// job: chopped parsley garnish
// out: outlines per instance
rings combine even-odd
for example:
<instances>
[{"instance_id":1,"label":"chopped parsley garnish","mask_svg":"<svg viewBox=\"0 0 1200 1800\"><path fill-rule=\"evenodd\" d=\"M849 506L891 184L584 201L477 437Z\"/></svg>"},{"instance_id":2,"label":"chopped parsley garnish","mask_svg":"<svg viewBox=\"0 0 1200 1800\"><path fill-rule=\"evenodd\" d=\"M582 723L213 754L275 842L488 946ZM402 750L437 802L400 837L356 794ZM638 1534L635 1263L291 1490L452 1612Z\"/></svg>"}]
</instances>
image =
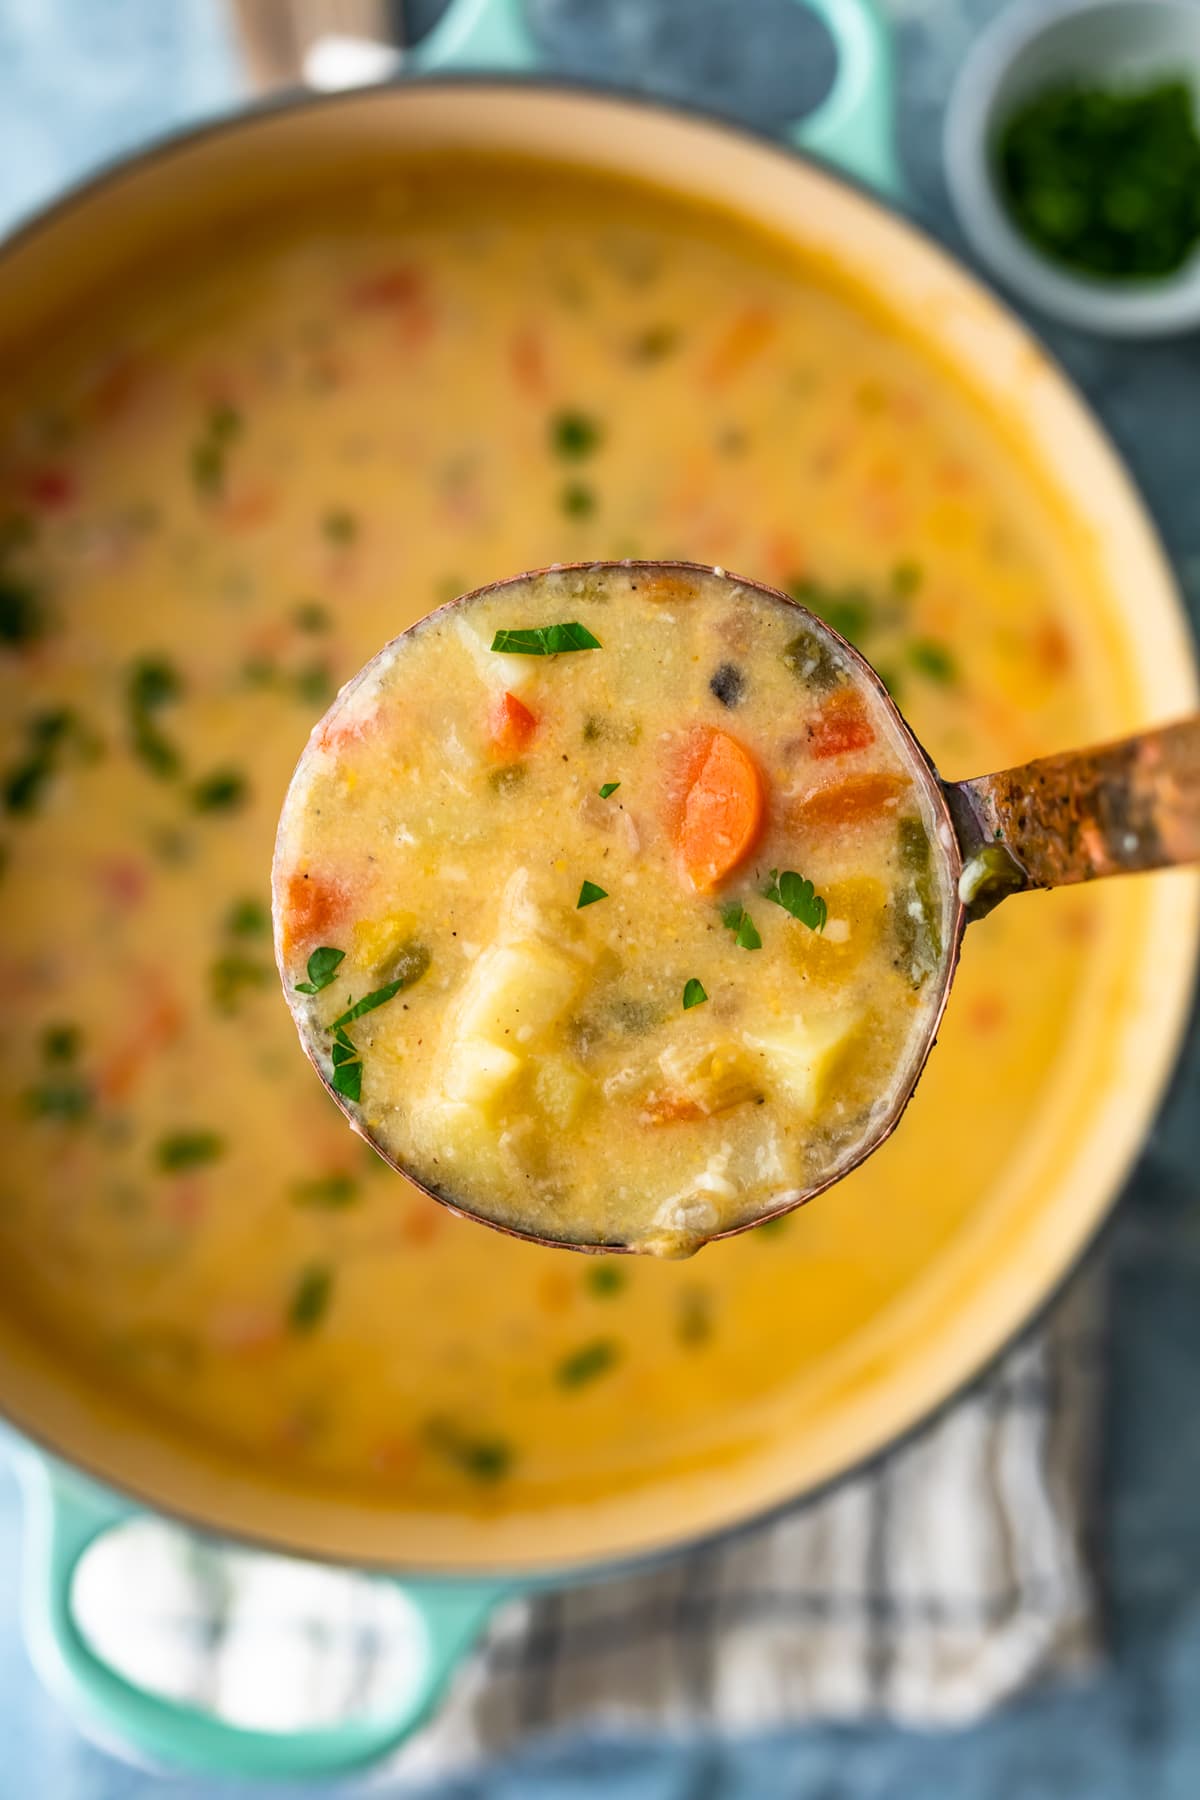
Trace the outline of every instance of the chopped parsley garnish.
<instances>
[{"instance_id":1,"label":"chopped parsley garnish","mask_svg":"<svg viewBox=\"0 0 1200 1800\"><path fill-rule=\"evenodd\" d=\"M596 1297L605 1298L611 1297L624 1288L628 1278L626 1272L615 1259L593 1260L585 1275L585 1282L589 1291Z\"/></svg>"},{"instance_id":2,"label":"chopped parsley garnish","mask_svg":"<svg viewBox=\"0 0 1200 1800\"><path fill-rule=\"evenodd\" d=\"M333 1028L343 1027L385 1004L410 983L410 977L402 976L369 993L351 1006L333 1021Z\"/></svg>"},{"instance_id":3,"label":"chopped parsley garnish","mask_svg":"<svg viewBox=\"0 0 1200 1800\"><path fill-rule=\"evenodd\" d=\"M792 597L819 617L842 636L856 644L872 624L873 603L866 591L856 585L840 589L831 589L808 577L797 577L787 584Z\"/></svg>"},{"instance_id":4,"label":"chopped parsley garnish","mask_svg":"<svg viewBox=\"0 0 1200 1800\"><path fill-rule=\"evenodd\" d=\"M569 460L582 459L593 453L602 441L603 432L600 423L589 415L577 410L565 410L555 414L550 423L550 436L552 448L560 456Z\"/></svg>"},{"instance_id":5,"label":"chopped parsley garnish","mask_svg":"<svg viewBox=\"0 0 1200 1800\"><path fill-rule=\"evenodd\" d=\"M57 770L62 753L73 746L86 760L92 760L101 748L98 741L81 723L75 713L64 708L35 714L26 724L27 746L25 758L4 773L1 789L5 811L15 815L28 815L36 811L47 785Z\"/></svg>"},{"instance_id":6,"label":"chopped parsley garnish","mask_svg":"<svg viewBox=\"0 0 1200 1800\"><path fill-rule=\"evenodd\" d=\"M501 1479L509 1473L514 1458L510 1444L502 1438L469 1434L447 1421L433 1419L426 1428L426 1438L431 1447L466 1474L481 1482L491 1482Z\"/></svg>"},{"instance_id":7,"label":"chopped parsley garnish","mask_svg":"<svg viewBox=\"0 0 1200 1800\"><path fill-rule=\"evenodd\" d=\"M198 780L191 789L191 801L194 809L202 813L225 812L236 810L246 803L249 793L249 786L245 775L237 769L221 768Z\"/></svg>"},{"instance_id":8,"label":"chopped parsley garnish","mask_svg":"<svg viewBox=\"0 0 1200 1800\"><path fill-rule=\"evenodd\" d=\"M581 909L608 897L607 891L590 881L585 879L582 883L576 909Z\"/></svg>"},{"instance_id":9,"label":"chopped parsley garnish","mask_svg":"<svg viewBox=\"0 0 1200 1800\"><path fill-rule=\"evenodd\" d=\"M707 1002L708 996L701 982L696 978L689 978L683 990L682 1005L685 1011Z\"/></svg>"},{"instance_id":10,"label":"chopped parsley garnish","mask_svg":"<svg viewBox=\"0 0 1200 1800\"><path fill-rule=\"evenodd\" d=\"M497 631L490 647L493 652L513 655L550 656L570 652L602 648L599 640L580 622L564 622L542 627L503 629Z\"/></svg>"},{"instance_id":11,"label":"chopped parsley garnish","mask_svg":"<svg viewBox=\"0 0 1200 1800\"><path fill-rule=\"evenodd\" d=\"M305 994L316 994L331 983L346 953L342 950L332 946L320 946L311 953L306 964L307 981L295 984L295 991Z\"/></svg>"},{"instance_id":12,"label":"chopped parsley garnish","mask_svg":"<svg viewBox=\"0 0 1200 1800\"><path fill-rule=\"evenodd\" d=\"M293 610L292 619L297 629L313 634L322 633L330 629L332 621L328 608L316 601L300 601Z\"/></svg>"},{"instance_id":13,"label":"chopped parsley garnish","mask_svg":"<svg viewBox=\"0 0 1200 1800\"><path fill-rule=\"evenodd\" d=\"M610 1370L619 1360L619 1346L613 1339L600 1338L583 1345L562 1359L557 1366L555 1373L558 1382L562 1387L573 1388L587 1384Z\"/></svg>"},{"instance_id":14,"label":"chopped parsley garnish","mask_svg":"<svg viewBox=\"0 0 1200 1800\"><path fill-rule=\"evenodd\" d=\"M346 1060L341 1066L335 1066L331 1076L331 1085L336 1093L357 1104L361 1099L361 1093L363 1066L360 1060Z\"/></svg>"},{"instance_id":15,"label":"chopped parsley garnish","mask_svg":"<svg viewBox=\"0 0 1200 1800\"><path fill-rule=\"evenodd\" d=\"M561 490L560 499L561 510L568 518L582 518L591 516L596 509L596 497L593 489L580 482L569 483Z\"/></svg>"},{"instance_id":16,"label":"chopped parsley garnish","mask_svg":"<svg viewBox=\"0 0 1200 1800\"><path fill-rule=\"evenodd\" d=\"M679 1296L679 1309L676 1327L677 1340L687 1348L696 1348L708 1341L712 1335L712 1302L710 1293L704 1288L693 1287L684 1289Z\"/></svg>"},{"instance_id":17,"label":"chopped parsley garnish","mask_svg":"<svg viewBox=\"0 0 1200 1800\"><path fill-rule=\"evenodd\" d=\"M232 904L226 916L225 929L234 936L253 937L266 935L270 929L270 913L268 907L255 898L242 898Z\"/></svg>"},{"instance_id":18,"label":"chopped parsley garnish","mask_svg":"<svg viewBox=\"0 0 1200 1800\"><path fill-rule=\"evenodd\" d=\"M240 434L242 423L240 414L229 403L219 403L211 409L203 433L191 446L190 463L193 482L199 492L208 497L219 496L224 485L228 449Z\"/></svg>"},{"instance_id":19,"label":"chopped parsley garnish","mask_svg":"<svg viewBox=\"0 0 1200 1800\"><path fill-rule=\"evenodd\" d=\"M223 954L214 961L209 970L210 991L214 1007L222 1014L232 1016L238 1012L241 999L247 991L260 991L272 985L273 969L269 963L246 956L238 950Z\"/></svg>"},{"instance_id":20,"label":"chopped parsley garnish","mask_svg":"<svg viewBox=\"0 0 1200 1800\"><path fill-rule=\"evenodd\" d=\"M645 362L657 362L669 355L679 346L681 335L679 329L671 324L659 324L645 329L634 338L630 351L635 360Z\"/></svg>"},{"instance_id":21,"label":"chopped parsley garnish","mask_svg":"<svg viewBox=\"0 0 1200 1800\"><path fill-rule=\"evenodd\" d=\"M165 779L178 774L182 760L178 751L159 729L156 716L163 708L179 700L183 692L183 681L173 665L163 657L147 657L135 662L127 675L126 696L132 750L151 772Z\"/></svg>"},{"instance_id":22,"label":"chopped parsley garnish","mask_svg":"<svg viewBox=\"0 0 1200 1800\"><path fill-rule=\"evenodd\" d=\"M46 621L42 604L38 592L32 585L9 574L0 574L0 645L9 648L21 648L35 642L44 634Z\"/></svg>"},{"instance_id":23,"label":"chopped parsley garnish","mask_svg":"<svg viewBox=\"0 0 1200 1800\"><path fill-rule=\"evenodd\" d=\"M327 1312L332 1296L334 1279L332 1270L327 1264L309 1263L300 1272L294 1284L287 1311L287 1322L292 1331L303 1334L312 1331L321 1321Z\"/></svg>"},{"instance_id":24,"label":"chopped parsley garnish","mask_svg":"<svg viewBox=\"0 0 1200 1800\"><path fill-rule=\"evenodd\" d=\"M756 950L762 947L761 937L749 914L739 902L731 902L721 907L720 914L723 924L734 934L735 944L743 949Z\"/></svg>"},{"instance_id":25,"label":"chopped parsley garnish","mask_svg":"<svg viewBox=\"0 0 1200 1800\"><path fill-rule=\"evenodd\" d=\"M360 1186L352 1176L344 1172L335 1172L330 1174L293 1183L289 1191L291 1200L298 1206L330 1210L339 1210L356 1202L360 1196Z\"/></svg>"},{"instance_id":26,"label":"chopped parsley garnish","mask_svg":"<svg viewBox=\"0 0 1200 1800\"><path fill-rule=\"evenodd\" d=\"M322 660L305 665L297 670L292 677L291 684L295 697L305 705L324 707L333 699L336 688L328 663Z\"/></svg>"},{"instance_id":27,"label":"chopped parsley garnish","mask_svg":"<svg viewBox=\"0 0 1200 1800\"><path fill-rule=\"evenodd\" d=\"M211 1163L223 1155L226 1147L224 1139L217 1133L205 1130L186 1130L169 1134L159 1139L155 1149L155 1159L161 1171L173 1173L182 1172Z\"/></svg>"},{"instance_id":28,"label":"chopped parsley garnish","mask_svg":"<svg viewBox=\"0 0 1200 1800\"><path fill-rule=\"evenodd\" d=\"M827 902L816 893L812 882L791 870L772 870L764 895L812 930L824 931L827 919Z\"/></svg>"},{"instance_id":29,"label":"chopped parsley garnish","mask_svg":"<svg viewBox=\"0 0 1200 1800\"><path fill-rule=\"evenodd\" d=\"M913 561L902 561L893 568L891 576L891 583L894 594L902 598L911 597L920 587L923 577L922 566Z\"/></svg>"},{"instance_id":30,"label":"chopped parsley garnish","mask_svg":"<svg viewBox=\"0 0 1200 1800\"><path fill-rule=\"evenodd\" d=\"M325 513L321 524L322 534L330 544L341 546L345 546L355 541L358 535L359 523L357 516L347 508L334 508Z\"/></svg>"},{"instance_id":31,"label":"chopped parsley garnish","mask_svg":"<svg viewBox=\"0 0 1200 1800\"><path fill-rule=\"evenodd\" d=\"M54 1120L64 1124L80 1123L90 1113L92 1102L91 1088L82 1080L74 1077L61 1077L35 1085L26 1092L25 1101L28 1110L35 1116Z\"/></svg>"},{"instance_id":32,"label":"chopped parsley garnish","mask_svg":"<svg viewBox=\"0 0 1200 1800\"><path fill-rule=\"evenodd\" d=\"M915 669L941 685L950 685L956 680L958 671L956 661L947 647L938 641L930 639L918 639L909 644L908 659Z\"/></svg>"},{"instance_id":33,"label":"chopped parsley garnish","mask_svg":"<svg viewBox=\"0 0 1200 1800\"><path fill-rule=\"evenodd\" d=\"M606 799L618 790L621 784L619 781L605 782L599 789L599 798Z\"/></svg>"},{"instance_id":34,"label":"chopped parsley garnish","mask_svg":"<svg viewBox=\"0 0 1200 1800\"><path fill-rule=\"evenodd\" d=\"M43 1058L50 1063L68 1063L74 1061L78 1054L82 1043L82 1033L78 1027L70 1024L56 1024L47 1027L42 1033L41 1046Z\"/></svg>"}]
</instances>

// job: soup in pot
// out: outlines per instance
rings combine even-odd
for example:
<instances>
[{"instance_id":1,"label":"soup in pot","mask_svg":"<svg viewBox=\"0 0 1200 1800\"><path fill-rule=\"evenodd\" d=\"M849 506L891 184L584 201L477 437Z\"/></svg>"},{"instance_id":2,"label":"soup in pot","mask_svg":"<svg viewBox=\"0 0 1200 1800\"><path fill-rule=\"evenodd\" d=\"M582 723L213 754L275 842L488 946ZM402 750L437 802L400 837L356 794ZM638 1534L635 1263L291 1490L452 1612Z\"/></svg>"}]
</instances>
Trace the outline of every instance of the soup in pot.
<instances>
[{"instance_id":1,"label":"soup in pot","mask_svg":"<svg viewBox=\"0 0 1200 1800\"><path fill-rule=\"evenodd\" d=\"M536 166L391 160L331 197L172 255L5 367L0 452L0 970L9 1023L1 1041L0 1283L4 1299L79 1372L202 1445L293 1479L439 1508L557 1505L740 1454L786 1397L819 1386L1026 1177L1028 1147L1061 1124L1065 1073L1092 1043L1118 945L1137 929L1137 884L1024 898L972 929L939 1049L898 1135L821 1202L687 1262L562 1256L459 1222L357 1141L297 1047L271 958L269 871L279 806L310 727L377 647L441 602L509 571L595 557L689 557L733 567L791 592L869 654L944 772L967 775L1094 738L1129 717L1120 653L1101 624L1090 566L1018 454L938 366L828 272L733 220L652 191ZM682 1043L720 1020L725 969L771 956L790 985L840 953L835 872L797 854L778 866L827 883L823 935L771 902L750 862L711 895L711 965L693 940L644 997L670 1008ZM598 737L574 744L590 784L588 842L624 859L622 818L641 815L642 747L621 741L629 710L616 694L597 707ZM432 953L414 1007L445 947L429 896L468 901L472 863L453 845L433 848L410 941ZM625 900L579 840L565 911L587 879L611 895L577 916L589 939ZM526 791L504 761L473 777L496 810L532 806L540 778L531 755ZM405 951L379 912L380 943L318 931L362 973ZM697 690L704 723L741 741L737 707ZM455 697L467 734L486 729L479 675ZM739 948L725 896L748 912L764 950ZM567 680L599 680L599 651L554 666ZM680 1144L708 1128L686 1121L654 1128ZM694 976L709 999L684 1013L684 986Z\"/></svg>"}]
</instances>

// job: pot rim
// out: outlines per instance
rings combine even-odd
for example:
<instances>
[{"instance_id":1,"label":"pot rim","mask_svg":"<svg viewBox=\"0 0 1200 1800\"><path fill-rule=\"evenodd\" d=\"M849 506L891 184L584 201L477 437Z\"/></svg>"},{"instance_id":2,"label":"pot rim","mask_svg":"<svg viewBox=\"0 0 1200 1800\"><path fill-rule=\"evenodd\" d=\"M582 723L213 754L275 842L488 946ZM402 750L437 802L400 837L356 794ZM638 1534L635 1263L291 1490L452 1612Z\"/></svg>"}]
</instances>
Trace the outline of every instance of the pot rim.
<instances>
[{"instance_id":1,"label":"pot rim","mask_svg":"<svg viewBox=\"0 0 1200 1800\"><path fill-rule=\"evenodd\" d=\"M1054 387L1071 402L1117 472L1129 507L1161 568L1178 617L1184 616L1160 534L1135 479L1109 431L1056 356L982 275L903 205L885 198L825 159L740 120L727 119L696 103L641 93L618 83L587 82L554 76L435 72L371 87L331 93L291 92L269 95L218 116L165 133L131 153L110 157L0 237L0 265L122 181L227 135L249 132L286 115L395 103L400 92L459 91L536 92L678 121L772 154L789 170L799 163L901 227L985 304L987 311L1034 348L1049 369ZM1127 1157L1122 1179L1048 1286L993 1343L986 1343L950 1380L883 1440L825 1475L693 1535L544 1566L504 1557L494 1573L527 1587L594 1579L655 1565L768 1523L872 1468L942 1416L1042 1320L1111 1224L1115 1204L1138 1158L1140 1147ZM446 1564L433 1557L411 1564L341 1549L315 1548L244 1525L216 1522L149 1491L138 1478L113 1477L90 1460L49 1441L35 1420L23 1419L5 1398L0 1406L4 1418L43 1455L145 1509L211 1537L326 1565L370 1570L418 1581L476 1581L487 1566L481 1560ZM1149 1120L1159 1115L1180 1078L1179 1057L1194 1009L1191 1003L1200 943L1200 883L1193 891L1186 971L1176 988L1189 997L1187 1012L1179 1002L1157 1054L1165 1070ZM650 168L641 179L671 196L681 192L675 182ZM737 218L736 205L718 199L719 210ZM749 218L753 230L769 232L765 221ZM614 182L639 179L613 169Z\"/></svg>"}]
</instances>

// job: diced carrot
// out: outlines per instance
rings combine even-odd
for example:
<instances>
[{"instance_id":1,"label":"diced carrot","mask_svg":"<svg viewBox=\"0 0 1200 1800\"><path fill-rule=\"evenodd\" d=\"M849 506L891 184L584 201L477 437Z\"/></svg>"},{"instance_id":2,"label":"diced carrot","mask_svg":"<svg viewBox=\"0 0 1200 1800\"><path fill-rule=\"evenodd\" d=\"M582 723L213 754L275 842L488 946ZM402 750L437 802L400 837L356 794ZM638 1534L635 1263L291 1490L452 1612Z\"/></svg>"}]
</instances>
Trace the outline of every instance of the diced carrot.
<instances>
[{"instance_id":1,"label":"diced carrot","mask_svg":"<svg viewBox=\"0 0 1200 1800\"><path fill-rule=\"evenodd\" d=\"M893 811L899 797L908 786L905 778L895 773L881 771L849 777L844 781L819 788L794 802L789 810L790 821L797 829L824 830L852 824Z\"/></svg>"},{"instance_id":2,"label":"diced carrot","mask_svg":"<svg viewBox=\"0 0 1200 1800\"><path fill-rule=\"evenodd\" d=\"M735 315L713 347L704 367L704 377L709 386L721 386L737 375L760 354L777 329L778 321L773 311L762 304L751 304Z\"/></svg>"},{"instance_id":3,"label":"diced carrot","mask_svg":"<svg viewBox=\"0 0 1200 1800\"><path fill-rule=\"evenodd\" d=\"M97 1075L97 1088L104 1101L119 1101L127 1098L145 1066L180 1035L184 1024L184 1011L170 993L160 992L155 994L134 1029L102 1064Z\"/></svg>"},{"instance_id":4,"label":"diced carrot","mask_svg":"<svg viewBox=\"0 0 1200 1800\"><path fill-rule=\"evenodd\" d=\"M493 701L489 710L488 729L493 752L503 760L511 760L521 755L532 739L537 729L537 717L521 700L506 690L502 695Z\"/></svg>"},{"instance_id":5,"label":"diced carrot","mask_svg":"<svg viewBox=\"0 0 1200 1800\"><path fill-rule=\"evenodd\" d=\"M659 1124L698 1120L707 1116L703 1108L694 1098L675 1091L665 1091L647 1096L642 1105L641 1116L644 1123Z\"/></svg>"},{"instance_id":6,"label":"diced carrot","mask_svg":"<svg viewBox=\"0 0 1200 1800\"><path fill-rule=\"evenodd\" d=\"M547 391L547 374L544 340L533 326L526 324L517 329L510 340L510 364L516 385L526 394L539 397Z\"/></svg>"},{"instance_id":7,"label":"diced carrot","mask_svg":"<svg viewBox=\"0 0 1200 1800\"><path fill-rule=\"evenodd\" d=\"M232 531L252 529L267 521L278 510L278 495L276 489L266 482L252 482L239 487L221 498L219 509L220 522Z\"/></svg>"},{"instance_id":8,"label":"diced carrot","mask_svg":"<svg viewBox=\"0 0 1200 1800\"><path fill-rule=\"evenodd\" d=\"M349 297L352 305L363 310L390 310L412 304L424 295L426 284L424 273L411 265L401 265L377 271L356 281L351 288Z\"/></svg>"},{"instance_id":9,"label":"diced carrot","mask_svg":"<svg viewBox=\"0 0 1200 1800\"><path fill-rule=\"evenodd\" d=\"M348 897L340 885L312 874L305 870L297 870L289 877L283 920L283 946L286 953L303 948L327 934L329 928L343 917Z\"/></svg>"},{"instance_id":10,"label":"diced carrot","mask_svg":"<svg viewBox=\"0 0 1200 1800\"><path fill-rule=\"evenodd\" d=\"M1072 662L1072 649L1070 640L1060 624L1052 618L1047 618L1035 631L1033 639L1033 650L1040 669L1047 677L1054 678L1064 674L1069 670Z\"/></svg>"},{"instance_id":11,"label":"diced carrot","mask_svg":"<svg viewBox=\"0 0 1200 1800\"><path fill-rule=\"evenodd\" d=\"M400 1227L400 1238L405 1245L411 1247L423 1247L433 1241L447 1221L448 1216L442 1206L432 1199L423 1197L415 1200L402 1216Z\"/></svg>"},{"instance_id":12,"label":"diced carrot","mask_svg":"<svg viewBox=\"0 0 1200 1800\"><path fill-rule=\"evenodd\" d=\"M842 688L829 699L808 729L808 752L815 759L827 759L865 748L875 741L875 732L860 698L852 689Z\"/></svg>"},{"instance_id":13,"label":"diced carrot","mask_svg":"<svg viewBox=\"0 0 1200 1800\"><path fill-rule=\"evenodd\" d=\"M667 786L667 825L678 849L685 871L697 891L711 891L742 861L752 848L762 829L765 806L763 781L754 758L734 737L708 726L695 728L686 739Z\"/></svg>"},{"instance_id":14,"label":"diced carrot","mask_svg":"<svg viewBox=\"0 0 1200 1800\"><path fill-rule=\"evenodd\" d=\"M690 601L695 598L698 590L694 578L688 575L653 571L639 571L631 581L631 585L643 599L663 603L677 603Z\"/></svg>"}]
</instances>

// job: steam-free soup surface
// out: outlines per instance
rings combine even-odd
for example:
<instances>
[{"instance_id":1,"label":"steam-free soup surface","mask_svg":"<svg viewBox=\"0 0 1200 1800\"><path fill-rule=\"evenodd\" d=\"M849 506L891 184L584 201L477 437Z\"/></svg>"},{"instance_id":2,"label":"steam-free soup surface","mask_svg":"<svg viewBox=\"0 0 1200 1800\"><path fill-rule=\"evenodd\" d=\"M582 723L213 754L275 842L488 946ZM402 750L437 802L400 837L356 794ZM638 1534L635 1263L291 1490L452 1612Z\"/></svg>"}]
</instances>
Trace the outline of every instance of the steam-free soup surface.
<instances>
[{"instance_id":1,"label":"steam-free soup surface","mask_svg":"<svg viewBox=\"0 0 1200 1800\"><path fill-rule=\"evenodd\" d=\"M1020 466L937 370L857 302L768 242L665 199L536 169L391 163L327 204L164 259L110 309L97 305L4 371L0 611L0 970L8 1024L0 1043L5 1149L0 1175L0 1275L5 1301L71 1355L80 1374L258 1467L444 1507L559 1503L740 1452L785 1401L830 1381L1005 1195L1027 1193L1024 1159L1056 1106L1071 1044L1103 1040L1089 1010L1107 990L1137 902L1134 884L1015 901L970 933L943 1036L901 1132L824 1201L686 1263L564 1257L456 1221L354 1139L298 1049L271 961L268 874L281 799L308 731L341 684L405 623L499 573L591 556L695 556L792 588L876 660L944 772L966 775L1098 735L1129 718L1117 656L1080 605L1095 584Z\"/></svg>"},{"instance_id":2,"label":"steam-free soup surface","mask_svg":"<svg viewBox=\"0 0 1200 1800\"><path fill-rule=\"evenodd\" d=\"M817 617L711 571L632 564L554 571L513 581L440 612L376 656L315 729L284 806L274 874L277 931L285 985L311 1055L363 1131L435 1192L533 1235L681 1254L830 1181L880 1132L909 1088L941 994L950 905L927 773L871 679Z\"/></svg>"}]
</instances>

